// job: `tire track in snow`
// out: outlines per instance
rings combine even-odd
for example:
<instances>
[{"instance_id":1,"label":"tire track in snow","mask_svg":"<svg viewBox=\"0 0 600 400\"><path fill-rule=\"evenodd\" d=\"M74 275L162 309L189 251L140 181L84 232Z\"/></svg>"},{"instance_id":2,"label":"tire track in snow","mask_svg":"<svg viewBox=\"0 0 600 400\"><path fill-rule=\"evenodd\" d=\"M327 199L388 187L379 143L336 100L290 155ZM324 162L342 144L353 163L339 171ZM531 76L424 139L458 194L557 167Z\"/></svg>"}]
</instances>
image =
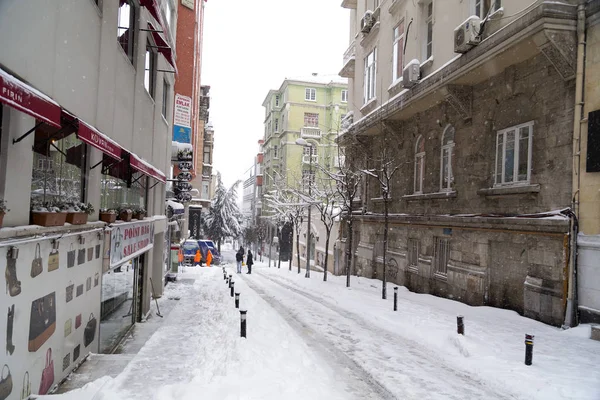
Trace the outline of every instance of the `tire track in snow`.
<instances>
[{"instance_id":1,"label":"tire track in snow","mask_svg":"<svg viewBox=\"0 0 600 400\"><path fill-rule=\"evenodd\" d=\"M317 354L326 355L330 357L323 357L327 363L338 371L341 376L351 375L352 379L345 379L348 385L352 394L361 399L398 399L375 379L372 375L346 354L320 335L307 324L302 322L294 312L284 306L273 297L268 294L251 280L246 277L242 276L246 284L266 301L289 324L294 328L297 333L304 338L307 345L315 350Z\"/></svg>"},{"instance_id":2,"label":"tire track in snow","mask_svg":"<svg viewBox=\"0 0 600 400\"><path fill-rule=\"evenodd\" d=\"M333 315L334 324L328 323L329 334L340 338L347 342L346 352L352 355L348 356L335 342L316 335L311 339L326 343L324 347L328 350L334 349L340 352L381 388L392 397L394 396L387 385L377 380L355 360L351 356L363 363L359 354L361 350L376 354L381 363L392 361L385 371L410 378L406 381L412 388L405 388L415 393L402 393L402 398L422 398L433 393L428 390L436 388L440 398L463 399L515 399L509 394L499 392L480 380L447 364L419 343L385 330L369 328L372 324L359 315L335 305L324 299L292 286L280 279L260 273L258 275L285 290L296 294L295 298L301 299L315 311L310 314L320 317L323 310ZM269 304L277 304L276 310L282 310L295 320L295 324L304 327L309 324L300 320L301 316L283 305L278 299L268 295L253 282L251 287L268 297ZM379 343L370 342L368 351L350 334L358 329L369 333L363 336L375 338ZM340 317L351 324L346 329L342 329L338 326ZM397 369L398 364L391 360L395 356L404 369ZM384 348L392 349L392 355L385 354ZM425 388L425 393L418 389L414 387ZM250 285L250 279L243 278ZM403 359L406 354L409 359ZM443 375L438 374L442 371Z\"/></svg>"}]
</instances>

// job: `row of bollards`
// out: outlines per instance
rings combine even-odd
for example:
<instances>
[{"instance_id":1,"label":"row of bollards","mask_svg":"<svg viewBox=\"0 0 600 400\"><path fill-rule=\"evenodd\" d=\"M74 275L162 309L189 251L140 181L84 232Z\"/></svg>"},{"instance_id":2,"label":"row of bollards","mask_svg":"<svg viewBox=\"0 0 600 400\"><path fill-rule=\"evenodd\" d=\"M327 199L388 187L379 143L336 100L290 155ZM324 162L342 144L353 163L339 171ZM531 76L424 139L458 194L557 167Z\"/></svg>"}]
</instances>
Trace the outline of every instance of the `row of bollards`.
<instances>
[{"instance_id":1,"label":"row of bollards","mask_svg":"<svg viewBox=\"0 0 600 400\"><path fill-rule=\"evenodd\" d=\"M235 283L232 278L231 274L227 275L225 267L223 267L223 276L226 283L230 291L230 297L234 298L235 304L235 308L239 310L240 292L234 292L234 285ZM246 322L247 310L240 310L240 336L246 339Z\"/></svg>"},{"instance_id":2,"label":"row of bollards","mask_svg":"<svg viewBox=\"0 0 600 400\"><path fill-rule=\"evenodd\" d=\"M533 348L534 340L534 335L526 334L525 337L525 365L529 366L532 365ZM465 331L464 316L460 315L457 318L457 333L461 335L465 335ZM394 287L394 291L393 310L396 311L398 310L398 287Z\"/></svg>"}]
</instances>

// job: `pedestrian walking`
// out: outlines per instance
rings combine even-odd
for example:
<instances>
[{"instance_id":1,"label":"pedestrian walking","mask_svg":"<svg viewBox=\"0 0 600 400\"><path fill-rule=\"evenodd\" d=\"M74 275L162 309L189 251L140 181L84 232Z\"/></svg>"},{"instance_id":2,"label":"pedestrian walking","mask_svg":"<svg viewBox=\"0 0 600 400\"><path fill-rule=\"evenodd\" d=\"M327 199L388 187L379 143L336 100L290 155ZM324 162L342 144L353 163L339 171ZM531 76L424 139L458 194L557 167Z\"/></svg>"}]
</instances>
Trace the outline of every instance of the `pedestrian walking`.
<instances>
[{"instance_id":1,"label":"pedestrian walking","mask_svg":"<svg viewBox=\"0 0 600 400\"><path fill-rule=\"evenodd\" d=\"M251 252L249 248L247 255L247 258L246 263L248 267L248 271L247 274L251 274L251 271L253 263L253 257Z\"/></svg>"},{"instance_id":2,"label":"pedestrian walking","mask_svg":"<svg viewBox=\"0 0 600 400\"><path fill-rule=\"evenodd\" d=\"M243 254L243 250L241 246L236 255L237 273L241 273L242 271Z\"/></svg>"}]
</instances>

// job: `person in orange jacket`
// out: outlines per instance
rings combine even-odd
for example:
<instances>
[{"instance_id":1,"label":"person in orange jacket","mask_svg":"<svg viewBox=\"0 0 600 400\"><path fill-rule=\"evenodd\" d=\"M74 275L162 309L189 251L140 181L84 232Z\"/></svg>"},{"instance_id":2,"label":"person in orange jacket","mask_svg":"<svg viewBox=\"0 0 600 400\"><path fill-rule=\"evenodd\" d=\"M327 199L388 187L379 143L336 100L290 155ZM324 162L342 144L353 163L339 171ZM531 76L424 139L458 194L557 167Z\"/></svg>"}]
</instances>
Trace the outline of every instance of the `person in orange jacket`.
<instances>
[{"instance_id":1,"label":"person in orange jacket","mask_svg":"<svg viewBox=\"0 0 600 400\"><path fill-rule=\"evenodd\" d=\"M178 253L178 260L179 266L183 266L182 265L184 261L184 256L183 251L181 248Z\"/></svg>"},{"instance_id":2,"label":"person in orange jacket","mask_svg":"<svg viewBox=\"0 0 600 400\"><path fill-rule=\"evenodd\" d=\"M202 258L200 250L197 250L194 259L194 263L198 265L200 265Z\"/></svg>"},{"instance_id":3,"label":"person in orange jacket","mask_svg":"<svg viewBox=\"0 0 600 400\"><path fill-rule=\"evenodd\" d=\"M208 250L207 253L207 258L206 263L207 261L207 267L211 267L210 266L212 262L212 254L210 250Z\"/></svg>"}]
</instances>

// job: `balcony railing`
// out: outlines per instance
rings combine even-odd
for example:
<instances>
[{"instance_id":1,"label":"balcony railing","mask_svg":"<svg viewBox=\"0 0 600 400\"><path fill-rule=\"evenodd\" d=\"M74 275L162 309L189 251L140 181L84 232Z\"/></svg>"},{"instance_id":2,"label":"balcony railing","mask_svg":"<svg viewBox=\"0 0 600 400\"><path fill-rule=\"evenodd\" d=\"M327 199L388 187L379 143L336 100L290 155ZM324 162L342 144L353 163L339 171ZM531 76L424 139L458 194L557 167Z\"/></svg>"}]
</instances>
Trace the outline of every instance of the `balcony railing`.
<instances>
[{"instance_id":1,"label":"balcony railing","mask_svg":"<svg viewBox=\"0 0 600 400\"><path fill-rule=\"evenodd\" d=\"M303 127L305 128L301 128L301 137L304 138L321 138L321 130L317 128L307 127Z\"/></svg>"},{"instance_id":2,"label":"balcony railing","mask_svg":"<svg viewBox=\"0 0 600 400\"><path fill-rule=\"evenodd\" d=\"M339 74L341 76L349 78L353 78L355 71L355 41L352 41L349 47L345 52L343 56L343 67Z\"/></svg>"},{"instance_id":3,"label":"balcony railing","mask_svg":"<svg viewBox=\"0 0 600 400\"><path fill-rule=\"evenodd\" d=\"M310 158L311 156L307 154L304 154L302 158L302 162L306 164L309 164L310 162ZM312 163L314 164L318 163L318 155L312 155Z\"/></svg>"}]
</instances>

